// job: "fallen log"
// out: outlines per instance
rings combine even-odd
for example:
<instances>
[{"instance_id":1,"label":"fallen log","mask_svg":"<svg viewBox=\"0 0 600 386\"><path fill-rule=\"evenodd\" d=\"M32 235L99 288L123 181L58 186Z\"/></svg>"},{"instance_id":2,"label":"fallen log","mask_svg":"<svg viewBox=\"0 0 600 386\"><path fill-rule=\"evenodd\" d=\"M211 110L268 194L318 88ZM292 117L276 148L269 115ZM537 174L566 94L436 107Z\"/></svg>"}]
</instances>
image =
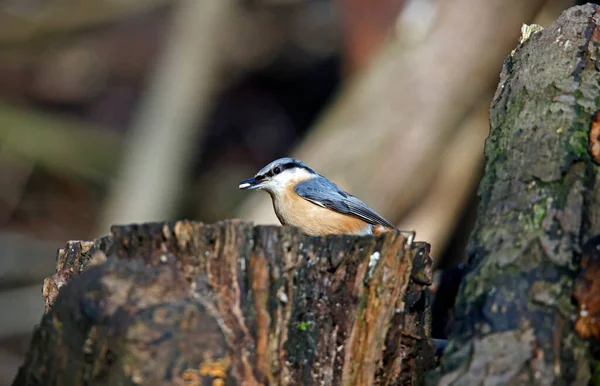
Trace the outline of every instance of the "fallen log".
<instances>
[{"instance_id":1,"label":"fallen log","mask_svg":"<svg viewBox=\"0 0 600 386\"><path fill-rule=\"evenodd\" d=\"M412 242L413 234L389 232L379 236L354 237L350 236L305 237L292 227L254 227L250 224L234 220L210 225L185 221L113 227L110 235L92 242L70 242L58 253L56 273L44 282L46 313L36 330L25 361L13 385L115 385L119 384L170 385L414 385L423 384L425 372L433 367L433 347L430 335L429 289L432 265L428 243Z\"/></svg>"},{"instance_id":2,"label":"fallen log","mask_svg":"<svg viewBox=\"0 0 600 386\"><path fill-rule=\"evenodd\" d=\"M484 384L491 385L586 385L594 378L597 385L600 375L600 360L597 340L600 336L600 284L598 251L585 245L600 233L600 186L598 178L598 159L593 156L598 134L590 135L595 113L600 107L600 6L588 4L566 10L556 22L540 31L525 28L522 44L506 59L491 110L491 130L485 146L486 168L479 192L481 198L475 227L468 247L469 271L461 286L456 303L453 331L438 371L429 378L431 384L444 385Z\"/></svg>"}]
</instances>

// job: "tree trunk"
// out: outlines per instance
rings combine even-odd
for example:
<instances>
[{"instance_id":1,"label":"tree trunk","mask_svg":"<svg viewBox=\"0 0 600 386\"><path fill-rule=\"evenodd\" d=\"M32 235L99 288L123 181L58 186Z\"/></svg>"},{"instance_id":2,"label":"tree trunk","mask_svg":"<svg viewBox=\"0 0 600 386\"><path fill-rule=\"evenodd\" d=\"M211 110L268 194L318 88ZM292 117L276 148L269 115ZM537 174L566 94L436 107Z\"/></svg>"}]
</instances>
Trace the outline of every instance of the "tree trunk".
<instances>
[{"instance_id":1,"label":"tree trunk","mask_svg":"<svg viewBox=\"0 0 600 386\"><path fill-rule=\"evenodd\" d=\"M590 4L569 9L551 26L531 35L506 59L491 110L491 130L485 146L486 168L480 187L480 201L477 221L469 247L469 272L461 286L456 304L456 318L451 339L442 360L441 370L431 376L431 382L440 385L484 384L489 385L586 385L592 378L594 369L598 369L597 342L600 319L599 259L584 251L585 259L581 259L582 245L600 232L600 186L597 182L598 168L588 150L593 115L600 106L600 7ZM600 141L596 134L591 143ZM578 290L573 297L576 281Z\"/></svg>"},{"instance_id":2,"label":"tree trunk","mask_svg":"<svg viewBox=\"0 0 600 386\"><path fill-rule=\"evenodd\" d=\"M183 221L112 228L111 235L92 242L71 242L58 253L56 274L45 280L44 287L47 311L35 333L25 362L13 385L123 385L127 384L196 385L242 384L251 385L421 385L427 370L432 368L433 353L430 335L429 288L432 264L427 243L412 242L413 235L389 232L379 236L354 237L350 236L305 237L292 227L257 227L238 221L228 221L210 225Z\"/></svg>"}]
</instances>

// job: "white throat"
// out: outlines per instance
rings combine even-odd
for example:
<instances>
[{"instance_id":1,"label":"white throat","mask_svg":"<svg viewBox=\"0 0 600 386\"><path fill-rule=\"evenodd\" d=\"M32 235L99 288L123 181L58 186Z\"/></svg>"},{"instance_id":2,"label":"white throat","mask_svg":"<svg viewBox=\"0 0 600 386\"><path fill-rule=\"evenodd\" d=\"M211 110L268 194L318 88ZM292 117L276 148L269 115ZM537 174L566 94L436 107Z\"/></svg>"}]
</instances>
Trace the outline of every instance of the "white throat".
<instances>
[{"instance_id":1,"label":"white throat","mask_svg":"<svg viewBox=\"0 0 600 386\"><path fill-rule=\"evenodd\" d=\"M294 185L300 182L315 177L315 175L306 170L302 168L295 168L286 170L277 175L276 175L262 185L261 189L265 190L271 194L275 196L279 196L286 193L292 183Z\"/></svg>"}]
</instances>

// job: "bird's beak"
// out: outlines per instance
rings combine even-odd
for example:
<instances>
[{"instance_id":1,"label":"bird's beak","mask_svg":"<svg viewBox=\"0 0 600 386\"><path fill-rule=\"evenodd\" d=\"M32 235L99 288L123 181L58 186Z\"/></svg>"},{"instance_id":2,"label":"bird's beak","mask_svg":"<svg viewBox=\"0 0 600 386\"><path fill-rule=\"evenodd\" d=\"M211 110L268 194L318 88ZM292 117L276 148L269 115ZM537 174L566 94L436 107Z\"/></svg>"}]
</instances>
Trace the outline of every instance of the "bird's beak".
<instances>
[{"instance_id":1,"label":"bird's beak","mask_svg":"<svg viewBox=\"0 0 600 386\"><path fill-rule=\"evenodd\" d=\"M248 179L244 180L239 183L239 189L244 190L249 190L259 188L262 184L263 181L253 177L253 178Z\"/></svg>"}]
</instances>

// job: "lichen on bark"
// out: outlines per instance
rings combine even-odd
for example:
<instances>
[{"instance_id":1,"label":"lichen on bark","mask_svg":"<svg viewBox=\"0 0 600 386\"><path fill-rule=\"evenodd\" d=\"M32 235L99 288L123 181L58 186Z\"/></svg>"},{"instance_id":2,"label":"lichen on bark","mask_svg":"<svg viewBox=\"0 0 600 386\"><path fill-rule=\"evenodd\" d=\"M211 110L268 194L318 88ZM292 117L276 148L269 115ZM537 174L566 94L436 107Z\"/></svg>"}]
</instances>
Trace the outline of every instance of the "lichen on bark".
<instances>
[{"instance_id":1,"label":"lichen on bark","mask_svg":"<svg viewBox=\"0 0 600 386\"><path fill-rule=\"evenodd\" d=\"M485 144L486 167L479 191L480 198L477 219L468 250L469 271L460 289L456 304L456 318L451 338L440 368L430 379L431 383L446 385L485 382L490 385L511 384L567 384L590 381L593 368L587 344L573 332L573 319L578 311L572 301L573 282L578 270L577 256L584 242L600 231L598 169L588 153L588 138L592 115L600 108L600 79L596 65L600 55L600 12L598 6L590 4L569 9L552 25L532 35L505 60L496 94L491 107L490 134Z\"/></svg>"}]
</instances>

